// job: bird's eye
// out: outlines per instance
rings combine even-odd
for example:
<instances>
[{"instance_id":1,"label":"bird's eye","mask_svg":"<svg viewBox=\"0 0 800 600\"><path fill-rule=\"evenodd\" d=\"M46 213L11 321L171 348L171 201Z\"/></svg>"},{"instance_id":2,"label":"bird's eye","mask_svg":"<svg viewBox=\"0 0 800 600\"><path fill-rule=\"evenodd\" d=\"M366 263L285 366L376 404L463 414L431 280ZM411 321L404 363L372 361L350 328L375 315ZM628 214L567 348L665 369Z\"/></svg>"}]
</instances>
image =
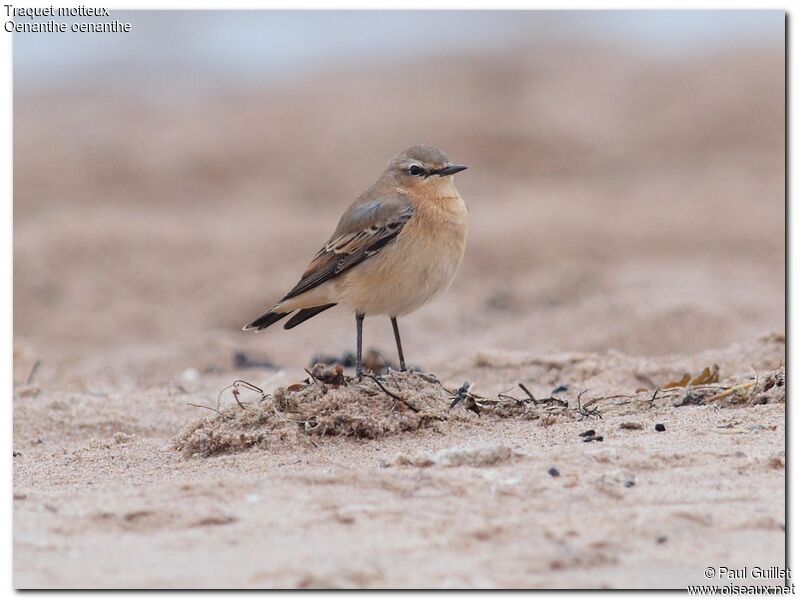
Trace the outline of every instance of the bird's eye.
<instances>
[{"instance_id":1,"label":"bird's eye","mask_svg":"<svg viewBox=\"0 0 800 600\"><path fill-rule=\"evenodd\" d=\"M413 176L418 176L423 174L425 170L421 167L417 165L412 165L408 170L409 174Z\"/></svg>"}]
</instances>

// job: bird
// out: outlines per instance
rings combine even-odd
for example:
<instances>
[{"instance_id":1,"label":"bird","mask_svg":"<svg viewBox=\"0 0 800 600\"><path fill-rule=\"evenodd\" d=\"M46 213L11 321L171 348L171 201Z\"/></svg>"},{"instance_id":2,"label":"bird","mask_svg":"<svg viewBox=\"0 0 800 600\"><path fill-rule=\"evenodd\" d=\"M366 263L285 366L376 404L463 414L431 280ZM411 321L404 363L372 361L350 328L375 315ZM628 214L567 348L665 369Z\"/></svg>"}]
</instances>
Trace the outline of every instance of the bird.
<instances>
[{"instance_id":1,"label":"bird","mask_svg":"<svg viewBox=\"0 0 800 600\"><path fill-rule=\"evenodd\" d=\"M455 277L465 252L468 232L468 210L455 185L454 175L465 170L466 166L452 163L443 151L429 145L414 145L392 159L377 181L356 199L342 215L333 234L311 261L296 285L266 313L244 326L243 331L261 331L292 314L283 329L290 329L339 304L354 313L356 324L356 375L359 380L363 377L362 352L363 321L366 315L386 315L391 319L401 371L407 371L397 319L418 309L449 287Z\"/></svg>"}]
</instances>

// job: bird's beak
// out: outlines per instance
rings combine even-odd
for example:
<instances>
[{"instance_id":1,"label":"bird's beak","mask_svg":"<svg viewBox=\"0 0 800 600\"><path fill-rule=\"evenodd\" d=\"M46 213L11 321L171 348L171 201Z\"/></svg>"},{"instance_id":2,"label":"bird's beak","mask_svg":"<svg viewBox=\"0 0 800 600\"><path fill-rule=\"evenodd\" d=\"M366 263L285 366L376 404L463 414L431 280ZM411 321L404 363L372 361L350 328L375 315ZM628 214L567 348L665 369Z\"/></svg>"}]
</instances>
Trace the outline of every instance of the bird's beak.
<instances>
[{"instance_id":1,"label":"bird's beak","mask_svg":"<svg viewBox=\"0 0 800 600\"><path fill-rule=\"evenodd\" d=\"M442 169L437 170L436 173L437 175L442 176L454 175L454 174L462 171L467 169L467 166L457 165L449 165Z\"/></svg>"}]
</instances>

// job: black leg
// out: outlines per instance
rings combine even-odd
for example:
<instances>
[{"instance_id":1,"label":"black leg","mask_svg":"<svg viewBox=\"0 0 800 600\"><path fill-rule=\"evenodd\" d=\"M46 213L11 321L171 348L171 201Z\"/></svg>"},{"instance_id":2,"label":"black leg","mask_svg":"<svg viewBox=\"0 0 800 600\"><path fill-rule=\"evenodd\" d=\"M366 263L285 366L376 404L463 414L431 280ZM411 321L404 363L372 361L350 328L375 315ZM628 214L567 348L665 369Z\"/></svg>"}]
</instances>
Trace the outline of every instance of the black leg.
<instances>
[{"instance_id":1,"label":"black leg","mask_svg":"<svg viewBox=\"0 0 800 600\"><path fill-rule=\"evenodd\" d=\"M356 375L359 380L361 379L363 374L362 361L362 332L363 322L365 315L362 313L356 313L357 341L356 366Z\"/></svg>"},{"instance_id":2,"label":"black leg","mask_svg":"<svg viewBox=\"0 0 800 600\"><path fill-rule=\"evenodd\" d=\"M391 319L398 353L401 371L406 371L406 367L403 353L400 335L396 317L391 317Z\"/></svg>"}]
</instances>

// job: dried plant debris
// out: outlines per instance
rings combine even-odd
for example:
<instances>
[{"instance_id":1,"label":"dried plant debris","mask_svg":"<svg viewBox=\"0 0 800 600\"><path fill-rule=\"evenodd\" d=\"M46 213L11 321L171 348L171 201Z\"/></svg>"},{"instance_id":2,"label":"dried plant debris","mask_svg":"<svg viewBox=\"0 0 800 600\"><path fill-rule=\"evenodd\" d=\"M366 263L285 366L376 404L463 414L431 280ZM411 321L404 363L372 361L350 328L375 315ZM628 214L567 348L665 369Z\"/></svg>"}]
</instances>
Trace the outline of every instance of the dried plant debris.
<instances>
[{"instance_id":1,"label":"dried plant debris","mask_svg":"<svg viewBox=\"0 0 800 600\"><path fill-rule=\"evenodd\" d=\"M768 374L762 381L757 383L751 396L750 401L752 405L779 403L785 403L785 367L781 368Z\"/></svg>"},{"instance_id":2,"label":"dried plant debris","mask_svg":"<svg viewBox=\"0 0 800 600\"><path fill-rule=\"evenodd\" d=\"M391 372L381 377L369 375L359 380L346 376L341 365L328 366L318 364L308 371L308 379L268 394L249 382L238 380L221 391L217 408L197 405L214 413L190 424L176 437L174 447L187 455L207 456L244 450L252 447L267 448L287 445L312 444L321 436L341 436L373 439L389 435L426 428L436 428L445 421L477 422L478 418L506 418L541 419L544 425L560 420L583 419L599 413L590 405L598 399L583 402L579 396L574 402L550 397L537 400L523 383L518 386L526 396L520 399L503 393L496 400L474 394L469 381L457 389L448 389L433 376L417 372ZM231 394L236 404L227 408L221 407L222 394Z\"/></svg>"},{"instance_id":3,"label":"dried plant debris","mask_svg":"<svg viewBox=\"0 0 800 600\"><path fill-rule=\"evenodd\" d=\"M646 413L651 410L694 405L736 406L785 402L785 373L783 367L760 377L757 373L745 379L730 378L719 384L719 369L707 368L684 387L651 390L629 394L593 395L589 390L537 398L526 384L519 383L514 394L507 390L492 397L478 395L469 381L454 389L446 388L436 377L418 372L389 372L383 376L367 375L360 381L345 375L341 364L316 364L308 373L308 379L268 394L252 384L239 379L220 393L231 393L236 404L227 408L200 406L215 413L189 424L176 438L174 447L187 455L207 456L255 447L266 448L284 445L313 444L321 436L342 436L371 439L426 428L438 428L445 422L479 423L486 418L509 418L535 421L545 426L559 422L599 420L606 414L616 416ZM625 423L621 428L634 429L637 424ZM591 441L601 441L603 436L597 436Z\"/></svg>"},{"instance_id":4,"label":"dried plant debris","mask_svg":"<svg viewBox=\"0 0 800 600\"><path fill-rule=\"evenodd\" d=\"M711 385L701 384L696 387L687 389L683 395L674 402L675 407L694 405L713 405L724 407L742 405L757 405L762 404L785 403L785 368L781 367L760 379L757 374L747 381L725 385Z\"/></svg>"},{"instance_id":5,"label":"dried plant debris","mask_svg":"<svg viewBox=\"0 0 800 600\"><path fill-rule=\"evenodd\" d=\"M234 407L215 411L214 415L199 419L186 427L176 438L173 446L185 454L206 456L243 450L252 447L268 448L277 445L292 445L310 443L317 436L348 436L373 439L386 435L436 426L441 421L469 418L465 411L450 411L449 391L418 373L393 373L381 379L365 377L360 381L342 376L340 365L331 368L315 367L306 382L279 389L272 394L263 394L260 401L247 404L238 401Z\"/></svg>"},{"instance_id":6,"label":"dried plant debris","mask_svg":"<svg viewBox=\"0 0 800 600\"><path fill-rule=\"evenodd\" d=\"M551 395L544 398L536 398L524 383L517 384L524 396L513 395L507 390L498 394L496 399L483 398L474 393L471 388L462 387L455 396L456 400L464 402L466 406L479 414L487 412L499 417L510 417L526 419L540 419L542 424L547 425L564 420L575 419L579 420L602 419L605 414L618 416L641 413L656 408L675 407L710 404L721 407L785 402L785 371L782 367L761 377L755 372L749 377L732 377L720 384L719 366L706 367L697 377L685 377L678 382L682 386L666 389L646 390L640 389L630 394L594 395L588 390L582 390L577 395L561 394L558 398ZM638 424L630 422L621 427L634 430Z\"/></svg>"},{"instance_id":7,"label":"dried plant debris","mask_svg":"<svg viewBox=\"0 0 800 600\"><path fill-rule=\"evenodd\" d=\"M711 367L705 367L703 371L693 379L689 373L685 373L681 379L667 383L661 389L669 389L681 387L696 386L717 383L719 380L719 366L715 364Z\"/></svg>"},{"instance_id":8,"label":"dried plant debris","mask_svg":"<svg viewBox=\"0 0 800 600\"><path fill-rule=\"evenodd\" d=\"M365 351L362 359L364 370L377 375L382 375L387 373L391 370L397 370L397 366L377 349L369 349ZM340 365L345 368L355 367L356 363L356 358L354 352L347 352L339 356L327 355L315 355L310 362L310 366L313 367L318 364L326 366L331 366Z\"/></svg>"},{"instance_id":9,"label":"dried plant debris","mask_svg":"<svg viewBox=\"0 0 800 600\"><path fill-rule=\"evenodd\" d=\"M517 397L511 394L511 390L507 390L498 394L496 399L479 396L462 386L459 392L465 393L465 406L477 414L490 413L501 418L542 419L543 424L549 424L562 418L571 419L576 418L582 420L589 418L602 418L602 414L594 405L602 398L596 398L586 401L582 398L586 390L581 391L572 403L566 398L556 398L551 395L543 398L536 398L524 383L519 383L517 387L525 396Z\"/></svg>"},{"instance_id":10,"label":"dried plant debris","mask_svg":"<svg viewBox=\"0 0 800 600\"><path fill-rule=\"evenodd\" d=\"M330 367L320 363L313 366L311 370L307 372L312 380L316 382L337 388L346 384L347 380L341 365L335 364ZM312 382L307 380L304 382L306 386Z\"/></svg>"}]
</instances>

